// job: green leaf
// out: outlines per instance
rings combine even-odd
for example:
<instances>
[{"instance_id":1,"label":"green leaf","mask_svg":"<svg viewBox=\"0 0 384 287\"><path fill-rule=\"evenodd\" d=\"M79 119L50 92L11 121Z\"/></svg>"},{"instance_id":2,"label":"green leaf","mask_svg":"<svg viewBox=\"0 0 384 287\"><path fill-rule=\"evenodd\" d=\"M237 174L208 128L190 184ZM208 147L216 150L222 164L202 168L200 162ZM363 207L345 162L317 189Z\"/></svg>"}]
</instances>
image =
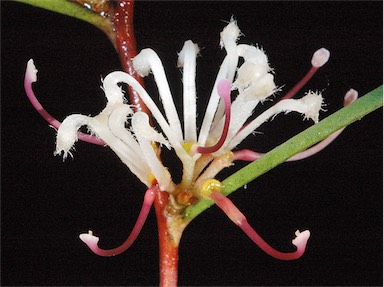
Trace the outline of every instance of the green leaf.
<instances>
[{"instance_id":1,"label":"green leaf","mask_svg":"<svg viewBox=\"0 0 384 287\"><path fill-rule=\"evenodd\" d=\"M259 159L251 163L222 181L222 194L228 195L287 160L294 155L310 147L319 142L336 131L362 118L366 115L383 106L383 87L380 86L359 99L353 103L343 108L285 142L272 150ZM211 200L202 199L196 204L188 207L184 212L184 220L189 221L193 219L215 203Z\"/></svg>"},{"instance_id":2,"label":"green leaf","mask_svg":"<svg viewBox=\"0 0 384 287\"><path fill-rule=\"evenodd\" d=\"M76 3L65 0L15 0L18 2L31 5L37 7L63 14L68 16L73 17L91 24L102 30L110 39L114 43L113 25L109 18L100 16L100 15Z\"/></svg>"}]
</instances>

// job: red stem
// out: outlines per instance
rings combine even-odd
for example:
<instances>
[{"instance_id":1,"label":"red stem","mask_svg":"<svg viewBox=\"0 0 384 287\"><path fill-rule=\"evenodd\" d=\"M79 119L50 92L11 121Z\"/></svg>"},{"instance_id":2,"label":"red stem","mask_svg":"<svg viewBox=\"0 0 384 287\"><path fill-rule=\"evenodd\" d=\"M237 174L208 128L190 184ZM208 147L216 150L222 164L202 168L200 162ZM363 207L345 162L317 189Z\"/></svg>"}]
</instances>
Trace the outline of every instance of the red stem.
<instances>
[{"instance_id":1,"label":"red stem","mask_svg":"<svg viewBox=\"0 0 384 287\"><path fill-rule=\"evenodd\" d=\"M174 243L168 231L167 220L164 212L168 204L168 192L158 190L154 202L158 226L160 264L160 286L169 287L177 286L178 268L178 245ZM115 30L116 41L115 45L120 58L123 70L132 76L144 87L143 79L134 71L132 59L137 55L136 44L133 25L134 0L118 0L112 19ZM137 111L142 111L150 114L149 110L135 91L129 87L130 102L135 106Z\"/></svg>"},{"instance_id":2,"label":"red stem","mask_svg":"<svg viewBox=\"0 0 384 287\"><path fill-rule=\"evenodd\" d=\"M159 241L160 277L160 287L170 287L177 286L178 268L178 245L174 243L168 231L167 221L167 217L165 216L166 208L168 204L168 193L164 191L158 189L157 194L155 198L154 204L157 218Z\"/></svg>"},{"instance_id":3,"label":"red stem","mask_svg":"<svg viewBox=\"0 0 384 287\"><path fill-rule=\"evenodd\" d=\"M116 4L115 10L113 16L111 17L114 25L114 29L116 42L115 45L121 61L122 66L125 72L129 74L135 78L143 87L144 85L143 79L134 72L132 60L137 54L135 37L134 32L133 20L134 4L134 0L119 0ZM129 87L130 102L136 107L137 111L142 111L150 114L147 108L136 91L135 91Z\"/></svg>"}]
</instances>

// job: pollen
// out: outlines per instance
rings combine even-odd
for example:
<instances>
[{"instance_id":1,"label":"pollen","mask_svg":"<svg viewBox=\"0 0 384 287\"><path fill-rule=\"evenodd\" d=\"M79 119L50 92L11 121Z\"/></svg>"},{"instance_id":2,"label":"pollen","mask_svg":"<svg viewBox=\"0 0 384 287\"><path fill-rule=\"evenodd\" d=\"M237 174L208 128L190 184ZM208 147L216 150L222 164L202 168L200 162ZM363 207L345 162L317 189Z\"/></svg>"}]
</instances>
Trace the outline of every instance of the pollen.
<instances>
[{"instance_id":1,"label":"pollen","mask_svg":"<svg viewBox=\"0 0 384 287\"><path fill-rule=\"evenodd\" d=\"M182 144L182 148L183 147L185 151L189 153L192 147L195 143L193 142L186 142Z\"/></svg>"},{"instance_id":2,"label":"pollen","mask_svg":"<svg viewBox=\"0 0 384 287\"><path fill-rule=\"evenodd\" d=\"M157 181L156 182L156 178L153 173L150 173L148 177L148 181L150 185L155 185Z\"/></svg>"},{"instance_id":3,"label":"pollen","mask_svg":"<svg viewBox=\"0 0 384 287\"><path fill-rule=\"evenodd\" d=\"M201 196L203 196L205 198L210 198L211 193L214 191L220 192L222 186L220 181L219 181L215 179L207 179L209 180L205 180L201 185L199 189Z\"/></svg>"}]
</instances>

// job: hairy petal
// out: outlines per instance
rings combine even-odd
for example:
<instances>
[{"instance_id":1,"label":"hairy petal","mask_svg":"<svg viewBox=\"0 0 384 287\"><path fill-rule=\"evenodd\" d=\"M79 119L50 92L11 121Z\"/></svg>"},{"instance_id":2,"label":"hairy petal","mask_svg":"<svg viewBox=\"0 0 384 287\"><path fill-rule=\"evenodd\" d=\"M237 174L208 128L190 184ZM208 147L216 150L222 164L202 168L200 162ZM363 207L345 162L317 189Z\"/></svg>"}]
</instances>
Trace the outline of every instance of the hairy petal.
<instances>
[{"instance_id":1,"label":"hairy petal","mask_svg":"<svg viewBox=\"0 0 384 287\"><path fill-rule=\"evenodd\" d=\"M250 134L262 124L272 117L282 112L288 113L294 111L299 113L304 114L305 118L310 118L317 123L318 119L318 115L321 108L322 103L322 99L321 95L311 92L302 98L297 100L293 99L289 99L283 100L279 102L264 112L259 116L251 122L236 134L227 147L228 149L232 149L235 147Z\"/></svg>"}]
</instances>

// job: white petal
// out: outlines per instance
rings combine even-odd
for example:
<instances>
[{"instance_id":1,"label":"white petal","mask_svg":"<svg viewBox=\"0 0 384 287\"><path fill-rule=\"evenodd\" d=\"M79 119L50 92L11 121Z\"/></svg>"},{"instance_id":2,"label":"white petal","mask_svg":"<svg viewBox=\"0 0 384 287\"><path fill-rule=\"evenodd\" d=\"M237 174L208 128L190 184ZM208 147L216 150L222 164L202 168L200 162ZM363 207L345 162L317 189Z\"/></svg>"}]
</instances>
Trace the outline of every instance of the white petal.
<instances>
[{"instance_id":1,"label":"white petal","mask_svg":"<svg viewBox=\"0 0 384 287\"><path fill-rule=\"evenodd\" d=\"M56 144L56 149L54 153L55 155L63 153L64 160L67 156L69 152L70 155L70 150L78 139L77 133L81 126L89 125L89 124L92 119L93 118L83 115L78 114L74 114L67 117L61 124L59 128L57 133Z\"/></svg>"},{"instance_id":2,"label":"white petal","mask_svg":"<svg viewBox=\"0 0 384 287\"><path fill-rule=\"evenodd\" d=\"M139 145L132 134L125 127L125 123L127 120L127 116L133 114L132 109L127 105L121 105L113 111L108 120L108 124L110 129L114 136L121 140L127 147L124 153L126 157L130 159L130 161L134 167L138 170L144 169L141 159L143 158L143 156Z\"/></svg>"},{"instance_id":3,"label":"white petal","mask_svg":"<svg viewBox=\"0 0 384 287\"><path fill-rule=\"evenodd\" d=\"M243 44L239 44L237 47L237 51L239 56L243 58L247 62L249 62L265 68L266 72L270 71L270 69L267 56L264 51L257 47L249 45Z\"/></svg>"},{"instance_id":4,"label":"white petal","mask_svg":"<svg viewBox=\"0 0 384 287\"><path fill-rule=\"evenodd\" d=\"M220 42L221 47L225 47L228 57L228 61L227 63L228 67L227 74L225 78L232 82L236 71L238 61L237 48L237 41L239 37L241 32L235 20L231 20L231 21L223 30L220 34L221 39Z\"/></svg>"},{"instance_id":5,"label":"white petal","mask_svg":"<svg viewBox=\"0 0 384 287\"><path fill-rule=\"evenodd\" d=\"M149 118L147 114L143 112L138 112L133 115L132 120L132 127L135 122L136 125L140 125L139 136L138 134L137 136L135 131L136 138L142 137L150 141L159 143L166 146L170 149L170 147L169 142L165 139L161 133L156 132L154 128L149 124Z\"/></svg>"},{"instance_id":6,"label":"white petal","mask_svg":"<svg viewBox=\"0 0 384 287\"><path fill-rule=\"evenodd\" d=\"M196 142L197 138L196 123L196 88L195 84L196 70L196 56L199 51L199 47L190 40L185 42L183 47L179 54L178 62L178 66L183 68L183 100L184 122L184 140L187 142Z\"/></svg>"},{"instance_id":7,"label":"white petal","mask_svg":"<svg viewBox=\"0 0 384 287\"><path fill-rule=\"evenodd\" d=\"M112 72L105 77L103 81L103 89L105 93L105 95L108 101L107 105L112 106L115 104L122 104L124 100L124 94L121 87L117 84L121 82L119 76L118 78L118 74Z\"/></svg>"},{"instance_id":8,"label":"white petal","mask_svg":"<svg viewBox=\"0 0 384 287\"><path fill-rule=\"evenodd\" d=\"M114 135L108 125L109 121L109 115L103 111L101 113L93 118L88 125L96 135L102 139L115 153L120 159L142 182L148 186L150 186L149 177L150 173L148 170L148 166L145 162L141 161L138 162L137 157L132 155L132 146L130 147L124 143L124 142ZM136 148L133 152L139 155L139 159L143 158L140 148Z\"/></svg>"},{"instance_id":9,"label":"white petal","mask_svg":"<svg viewBox=\"0 0 384 287\"><path fill-rule=\"evenodd\" d=\"M114 92L121 89L117 85L112 83L121 82L125 83L129 85L138 93L140 97L151 112L160 126L162 130L167 137L174 150L184 156L189 156L181 146L182 142L179 139L176 134L171 128L158 108L151 98L145 90L133 77L126 73L118 71L110 74L104 79L104 89L106 93Z\"/></svg>"},{"instance_id":10,"label":"white petal","mask_svg":"<svg viewBox=\"0 0 384 287\"><path fill-rule=\"evenodd\" d=\"M320 94L311 93L300 99L289 99L283 100L277 103L252 121L236 134L227 147L228 150L231 150L235 147L256 129L270 118L279 113L283 112L287 113L293 111L298 112L305 115L305 118L310 118L316 122L318 119L318 114L321 108L322 102L322 98Z\"/></svg>"},{"instance_id":11,"label":"white petal","mask_svg":"<svg viewBox=\"0 0 384 287\"><path fill-rule=\"evenodd\" d=\"M241 92L231 104L231 119L227 137L221 149L221 152L224 152L228 150L226 146L239 131L243 126L244 124L252 114L255 108L261 100L266 98L272 94L275 88L275 85L273 81L273 74L265 74L257 81L253 81L247 89ZM212 137L212 141L215 143L220 136L222 132L225 118L223 116L220 122L213 126L210 133L210 137Z\"/></svg>"},{"instance_id":12,"label":"white petal","mask_svg":"<svg viewBox=\"0 0 384 287\"><path fill-rule=\"evenodd\" d=\"M149 120L148 115L142 112L137 112L139 113L135 113L132 119L132 126L135 134L139 143L145 159L147 163L159 184L161 189L165 191L172 192L174 188L170 173L163 165L157 156L154 148L152 145L152 136L154 140L158 140L158 135L149 124ZM151 129L154 132L150 132ZM153 134L156 133L157 135Z\"/></svg>"},{"instance_id":13,"label":"white petal","mask_svg":"<svg viewBox=\"0 0 384 287\"><path fill-rule=\"evenodd\" d=\"M221 37L221 44L225 49L227 53L227 61L225 62L227 66L225 78L232 82L234 78L236 71L238 63L237 41L239 37L241 32L237 25L236 20L235 22L232 18L231 21L223 30L220 35ZM213 122L213 126L217 124L225 115L224 111L225 107L223 101L220 100L220 102L214 117Z\"/></svg>"},{"instance_id":14,"label":"white petal","mask_svg":"<svg viewBox=\"0 0 384 287\"><path fill-rule=\"evenodd\" d=\"M226 56L221 65L213 87L212 91L206 110L201 127L198 140L198 144L201 146L204 146L208 137L210 131L214 116L216 112L220 98L218 94L217 87L218 82L223 79L225 79L225 77L227 73L227 68L228 56Z\"/></svg>"}]
</instances>

